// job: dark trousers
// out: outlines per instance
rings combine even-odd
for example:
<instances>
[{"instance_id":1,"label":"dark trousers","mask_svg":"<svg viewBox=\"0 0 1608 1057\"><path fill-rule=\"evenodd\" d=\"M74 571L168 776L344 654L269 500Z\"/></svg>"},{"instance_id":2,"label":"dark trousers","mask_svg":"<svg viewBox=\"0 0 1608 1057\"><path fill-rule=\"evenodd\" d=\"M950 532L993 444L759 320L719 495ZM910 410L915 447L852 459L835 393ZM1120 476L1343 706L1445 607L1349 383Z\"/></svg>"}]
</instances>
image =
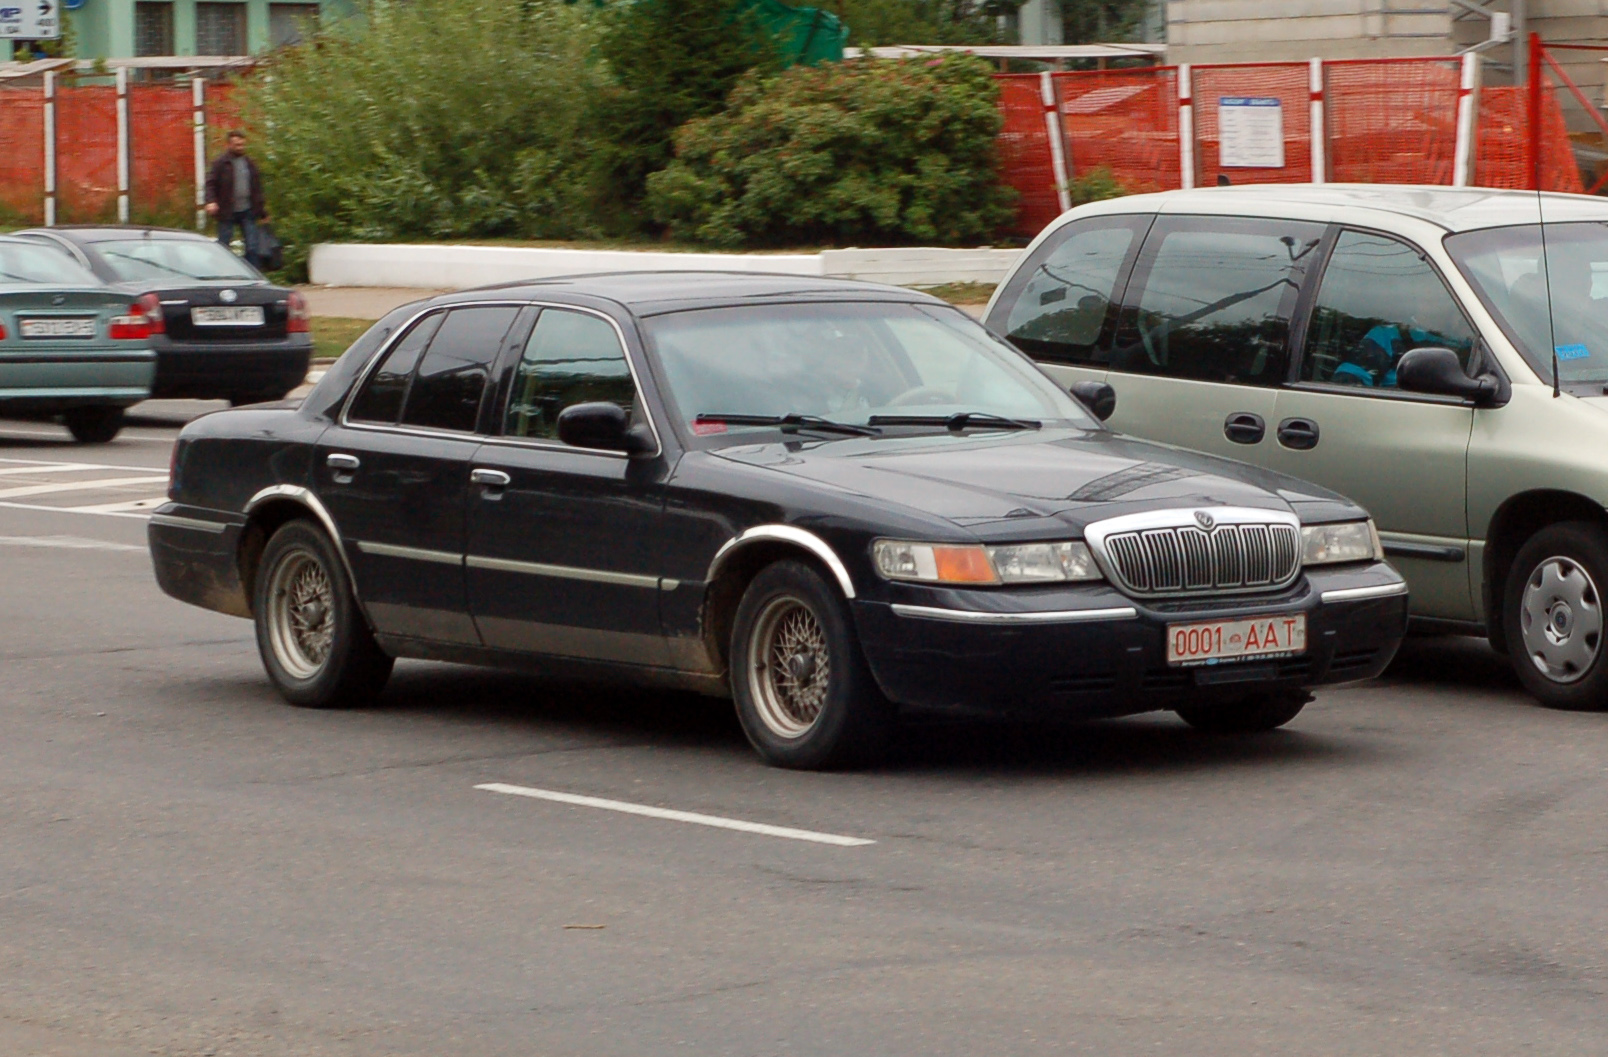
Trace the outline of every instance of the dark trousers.
<instances>
[{"instance_id":1,"label":"dark trousers","mask_svg":"<svg viewBox=\"0 0 1608 1057\"><path fill-rule=\"evenodd\" d=\"M233 240L236 227L240 229L244 245L244 256L247 262L256 267L257 230L255 219L249 211L242 211L227 215L220 214L218 218L218 242L228 250Z\"/></svg>"}]
</instances>

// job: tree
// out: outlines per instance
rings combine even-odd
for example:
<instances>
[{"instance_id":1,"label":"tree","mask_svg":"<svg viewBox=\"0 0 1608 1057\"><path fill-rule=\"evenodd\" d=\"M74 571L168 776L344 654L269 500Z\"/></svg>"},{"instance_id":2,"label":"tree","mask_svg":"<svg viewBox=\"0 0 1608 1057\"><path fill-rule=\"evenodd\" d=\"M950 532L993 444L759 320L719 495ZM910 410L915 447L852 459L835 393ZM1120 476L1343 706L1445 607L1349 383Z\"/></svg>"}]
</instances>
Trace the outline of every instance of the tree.
<instances>
[{"instance_id":1,"label":"tree","mask_svg":"<svg viewBox=\"0 0 1608 1057\"><path fill-rule=\"evenodd\" d=\"M992 42L998 37L998 16L1014 12L1024 0L813 0L814 4L833 12L849 26L849 44L864 47L904 44L960 44Z\"/></svg>"},{"instance_id":2,"label":"tree","mask_svg":"<svg viewBox=\"0 0 1608 1057\"><path fill-rule=\"evenodd\" d=\"M672 135L684 122L718 112L738 78L754 67L773 69L778 62L771 42L743 0L640 0L612 6L603 14L598 52L611 72L614 84L600 95L593 114L599 141L594 158L594 189L599 215L619 233L639 228L647 176L666 167L673 156Z\"/></svg>"}]
</instances>

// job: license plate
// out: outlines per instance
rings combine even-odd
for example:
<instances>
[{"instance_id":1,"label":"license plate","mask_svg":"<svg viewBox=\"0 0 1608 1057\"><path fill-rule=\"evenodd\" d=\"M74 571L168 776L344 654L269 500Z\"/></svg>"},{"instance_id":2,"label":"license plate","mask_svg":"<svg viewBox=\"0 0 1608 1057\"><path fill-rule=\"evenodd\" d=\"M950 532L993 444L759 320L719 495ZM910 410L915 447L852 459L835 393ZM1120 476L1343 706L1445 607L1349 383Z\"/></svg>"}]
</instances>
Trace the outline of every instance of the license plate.
<instances>
[{"instance_id":1,"label":"license plate","mask_svg":"<svg viewBox=\"0 0 1608 1057\"><path fill-rule=\"evenodd\" d=\"M97 320L93 317L80 318L18 319L19 334L24 338L94 338L97 334Z\"/></svg>"},{"instance_id":2,"label":"license plate","mask_svg":"<svg viewBox=\"0 0 1608 1057\"><path fill-rule=\"evenodd\" d=\"M1191 666L1251 658L1284 657L1304 653L1306 649L1306 618L1303 613L1249 619L1169 625L1167 629L1167 662L1175 666Z\"/></svg>"},{"instance_id":3,"label":"license plate","mask_svg":"<svg viewBox=\"0 0 1608 1057\"><path fill-rule=\"evenodd\" d=\"M192 307L191 312L192 323L199 326L261 326L264 322L264 312L261 306L230 306L228 307Z\"/></svg>"}]
</instances>

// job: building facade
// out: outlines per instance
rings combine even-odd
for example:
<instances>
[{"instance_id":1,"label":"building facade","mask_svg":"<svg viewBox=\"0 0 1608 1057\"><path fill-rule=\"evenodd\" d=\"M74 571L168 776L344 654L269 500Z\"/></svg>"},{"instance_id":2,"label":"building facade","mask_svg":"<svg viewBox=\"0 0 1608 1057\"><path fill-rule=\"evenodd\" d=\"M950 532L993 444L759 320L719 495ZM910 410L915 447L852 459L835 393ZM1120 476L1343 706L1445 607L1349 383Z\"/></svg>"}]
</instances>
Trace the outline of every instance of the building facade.
<instances>
[{"instance_id":1,"label":"building facade","mask_svg":"<svg viewBox=\"0 0 1608 1057\"><path fill-rule=\"evenodd\" d=\"M352 11L350 0L85 0L65 12L73 37L75 57L83 59L113 59L166 56L247 56L298 42L322 20L343 17Z\"/></svg>"}]
</instances>

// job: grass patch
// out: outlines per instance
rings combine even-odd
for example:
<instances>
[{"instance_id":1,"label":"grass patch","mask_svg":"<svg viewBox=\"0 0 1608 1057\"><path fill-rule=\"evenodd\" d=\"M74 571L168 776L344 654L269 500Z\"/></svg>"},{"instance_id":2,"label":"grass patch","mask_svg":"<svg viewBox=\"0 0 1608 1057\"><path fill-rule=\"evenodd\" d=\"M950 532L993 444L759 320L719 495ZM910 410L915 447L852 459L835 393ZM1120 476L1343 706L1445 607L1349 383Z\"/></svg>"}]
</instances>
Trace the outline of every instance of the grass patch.
<instances>
[{"instance_id":1,"label":"grass patch","mask_svg":"<svg viewBox=\"0 0 1608 1057\"><path fill-rule=\"evenodd\" d=\"M987 303L996 288L996 284L979 282L956 282L937 286L920 288L923 292L931 294L956 305L979 305Z\"/></svg>"},{"instance_id":2,"label":"grass patch","mask_svg":"<svg viewBox=\"0 0 1608 1057\"><path fill-rule=\"evenodd\" d=\"M338 317L314 316L310 322L314 346L313 359L318 360L335 360L360 336L373 324L373 320Z\"/></svg>"}]
</instances>

